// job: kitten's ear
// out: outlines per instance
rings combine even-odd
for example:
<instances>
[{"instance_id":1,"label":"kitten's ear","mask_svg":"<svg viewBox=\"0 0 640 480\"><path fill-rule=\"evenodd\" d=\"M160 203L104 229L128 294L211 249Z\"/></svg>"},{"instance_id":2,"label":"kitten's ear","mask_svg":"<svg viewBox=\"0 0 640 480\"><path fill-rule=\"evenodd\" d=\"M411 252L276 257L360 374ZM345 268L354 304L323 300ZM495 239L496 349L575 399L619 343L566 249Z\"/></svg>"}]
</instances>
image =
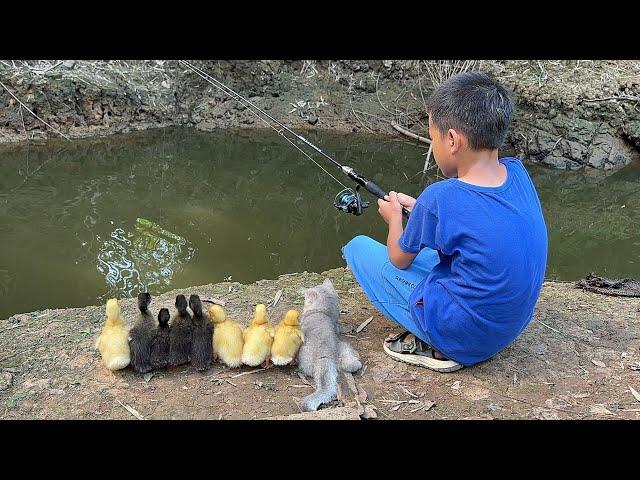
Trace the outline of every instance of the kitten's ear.
<instances>
[{"instance_id":1,"label":"kitten's ear","mask_svg":"<svg viewBox=\"0 0 640 480\"><path fill-rule=\"evenodd\" d=\"M327 288L332 291L335 292L335 290L334 286L332 282L328 277L327 279L325 279L322 285L323 285L323 287Z\"/></svg>"}]
</instances>

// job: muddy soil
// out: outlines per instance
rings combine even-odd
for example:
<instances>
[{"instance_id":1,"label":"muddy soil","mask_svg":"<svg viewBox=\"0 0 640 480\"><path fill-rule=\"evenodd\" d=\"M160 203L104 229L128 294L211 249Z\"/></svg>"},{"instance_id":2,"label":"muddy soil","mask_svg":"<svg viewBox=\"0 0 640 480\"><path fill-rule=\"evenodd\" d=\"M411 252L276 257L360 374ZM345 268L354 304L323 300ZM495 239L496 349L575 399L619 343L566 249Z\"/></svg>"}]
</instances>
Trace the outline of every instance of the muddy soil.
<instances>
[{"instance_id":1,"label":"muddy soil","mask_svg":"<svg viewBox=\"0 0 640 480\"><path fill-rule=\"evenodd\" d=\"M224 299L228 313L246 325L256 302L270 302L280 289L283 293L277 305L269 310L273 322L279 321L287 308L301 308L301 288L319 284L324 276L332 278L341 296L343 335L360 353L365 367L354 375L355 388L342 390L341 398L312 415L300 413L296 401L313 390L293 367L229 369L217 363L201 374L189 366L157 371L150 377L135 373L129 367L116 373L105 369L92 345L103 324L104 306L42 311L15 315L0 322L0 419L213 419L324 418L358 419L362 416L383 419L640 419L640 403L628 387L640 392L640 299L612 297L580 291L569 283L545 282L533 321L513 344L487 362L446 375L394 361L383 353L381 341L389 333L399 330L372 307L348 270L336 269L321 274L311 273L291 274L249 285L228 282L169 292L153 299L153 312L164 306L171 309L176 293L197 293L203 298ZM121 300L123 316L131 322L135 315L135 299ZM370 317L374 319L357 334L357 327Z\"/></svg>"},{"instance_id":2,"label":"muddy soil","mask_svg":"<svg viewBox=\"0 0 640 480\"><path fill-rule=\"evenodd\" d=\"M248 110L175 61L0 61L0 77L6 88L0 88L0 142L34 141L64 135L73 138L110 134L174 125L187 125L207 131L220 128L253 128L266 126ZM595 168L613 169L639 159L640 145L640 61L480 61L475 68L488 72L515 91L517 102L516 114L505 147L516 152L523 160L563 169ZM424 101L434 87L423 62L415 60L324 61L207 61L193 63L243 94L266 111L296 129L330 129L339 131L401 135L391 127L391 121L427 137ZM10 91L35 114L30 113L11 95Z\"/></svg>"}]
</instances>

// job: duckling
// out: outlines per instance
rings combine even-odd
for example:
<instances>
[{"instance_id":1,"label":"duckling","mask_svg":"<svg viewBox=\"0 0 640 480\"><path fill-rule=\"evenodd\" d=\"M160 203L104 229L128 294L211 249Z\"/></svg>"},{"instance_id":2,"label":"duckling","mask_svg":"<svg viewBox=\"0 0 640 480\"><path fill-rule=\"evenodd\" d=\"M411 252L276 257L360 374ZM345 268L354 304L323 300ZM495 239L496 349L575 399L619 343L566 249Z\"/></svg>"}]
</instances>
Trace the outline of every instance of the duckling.
<instances>
[{"instance_id":1,"label":"duckling","mask_svg":"<svg viewBox=\"0 0 640 480\"><path fill-rule=\"evenodd\" d=\"M146 373L152 370L150 361L152 340L155 333L156 321L148 310L148 306L151 300L151 295L147 292L143 292L138 295L138 303L139 313L136 323L129 333L129 345L131 353L131 365L135 371L142 373Z\"/></svg>"},{"instance_id":2,"label":"duckling","mask_svg":"<svg viewBox=\"0 0 640 480\"><path fill-rule=\"evenodd\" d=\"M99 350L104 364L108 369L113 371L125 368L130 362L130 350L128 340L129 330L120 314L120 308L117 299L113 298L107 301L106 306L106 321L101 333L96 340L95 345L95 349Z\"/></svg>"},{"instance_id":3,"label":"duckling","mask_svg":"<svg viewBox=\"0 0 640 480\"><path fill-rule=\"evenodd\" d=\"M213 346L214 359L219 358L223 363L232 368L236 368L242 365L243 343L243 332L241 326L228 317L222 307L218 305L212 305L208 311L211 318L214 323Z\"/></svg>"},{"instance_id":4,"label":"duckling","mask_svg":"<svg viewBox=\"0 0 640 480\"><path fill-rule=\"evenodd\" d=\"M198 295L194 294L190 296L189 305L194 314L192 321L193 325L191 352L191 364L199 371L207 370L210 366L213 352L213 345L212 341L213 333L213 326L209 318L203 314L202 303Z\"/></svg>"},{"instance_id":5,"label":"duckling","mask_svg":"<svg viewBox=\"0 0 640 480\"><path fill-rule=\"evenodd\" d=\"M274 328L270 325L265 305L263 304L256 305L254 316L249 326L244 330L243 334L244 346L243 344L242 362L247 365L252 366L256 366L262 363L264 368L270 368L270 354L274 336Z\"/></svg>"},{"instance_id":6,"label":"duckling","mask_svg":"<svg viewBox=\"0 0 640 480\"><path fill-rule=\"evenodd\" d=\"M152 340L151 349L150 362L153 369L158 369L167 367L169 359L170 345L170 328L168 323L170 318L170 314L168 308L163 308L159 311L158 318L158 325L156 329Z\"/></svg>"},{"instance_id":7,"label":"duckling","mask_svg":"<svg viewBox=\"0 0 640 480\"><path fill-rule=\"evenodd\" d=\"M286 365L290 363L293 365L297 364L296 355L304 339L299 320L299 312L296 310L289 310L286 314L284 319L275 327L275 334L271 351L271 361L276 365Z\"/></svg>"},{"instance_id":8,"label":"duckling","mask_svg":"<svg viewBox=\"0 0 640 480\"><path fill-rule=\"evenodd\" d=\"M192 336L192 320L191 316L187 311L187 301L184 295L178 295L175 302L175 306L177 310L177 315L173 317L171 324L170 335L170 344L169 365L174 366L181 365L189 362L189 358L191 350Z\"/></svg>"}]
</instances>

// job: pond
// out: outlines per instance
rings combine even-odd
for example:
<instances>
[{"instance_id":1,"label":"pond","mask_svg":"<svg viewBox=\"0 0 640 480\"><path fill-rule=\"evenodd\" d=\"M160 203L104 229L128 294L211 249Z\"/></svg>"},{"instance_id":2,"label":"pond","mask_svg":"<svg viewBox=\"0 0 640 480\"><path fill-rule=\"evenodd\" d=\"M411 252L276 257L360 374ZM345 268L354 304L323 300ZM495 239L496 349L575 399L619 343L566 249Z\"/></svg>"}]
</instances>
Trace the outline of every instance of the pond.
<instances>
[{"instance_id":1,"label":"pond","mask_svg":"<svg viewBox=\"0 0 640 480\"><path fill-rule=\"evenodd\" d=\"M366 234L384 242L387 232L374 204L360 217L340 213L332 206L336 194L342 187L270 130L200 132L193 129L171 128L103 138L72 141L54 140L41 144L0 147L0 318L27 311L98 304L112 296L130 297L145 289L155 295L171 289L225 281L250 282L296 271L320 271L343 265L339 248L356 234ZM561 172L527 165L542 200L549 233L548 279L577 280L592 271L608 277L640 276L640 166L632 165L616 172ZM434 168L425 176L421 174L426 148L398 138L309 132L307 138L387 189L397 189L416 196L426 185L438 179ZM319 157L317 161L349 187L348 179Z\"/></svg>"}]
</instances>

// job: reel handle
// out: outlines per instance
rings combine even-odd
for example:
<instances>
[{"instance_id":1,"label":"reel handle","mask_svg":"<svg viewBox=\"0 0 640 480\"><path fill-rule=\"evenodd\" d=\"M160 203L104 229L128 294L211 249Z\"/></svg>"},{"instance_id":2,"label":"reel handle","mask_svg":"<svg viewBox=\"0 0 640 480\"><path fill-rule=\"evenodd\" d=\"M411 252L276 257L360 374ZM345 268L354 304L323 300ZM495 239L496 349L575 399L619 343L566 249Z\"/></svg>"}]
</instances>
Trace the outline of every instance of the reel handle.
<instances>
[{"instance_id":1,"label":"reel handle","mask_svg":"<svg viewBox=\"0 0 640 480\"><path fill-rule=\"evenodd\" d=\"M374 195L378 198L384 200L384 197L388 194L384 190L371 180L367 180L364 185L365 189ZM402 213L407 219L411 213L404 207L402 207Z\"/></svg>"}]
</instances>

